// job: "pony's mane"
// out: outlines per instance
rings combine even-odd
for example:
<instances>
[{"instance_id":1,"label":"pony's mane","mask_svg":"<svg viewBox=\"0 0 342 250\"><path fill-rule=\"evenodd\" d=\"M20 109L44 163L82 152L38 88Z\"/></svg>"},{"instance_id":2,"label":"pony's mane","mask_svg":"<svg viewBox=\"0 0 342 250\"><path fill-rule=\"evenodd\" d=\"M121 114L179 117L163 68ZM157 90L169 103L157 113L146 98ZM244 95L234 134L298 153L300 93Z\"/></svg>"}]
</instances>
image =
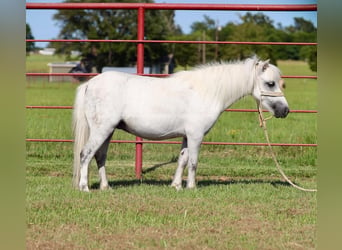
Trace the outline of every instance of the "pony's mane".
<instances>
[{"instance_id":1,"label":"pony's mane","mask_svg":"<svg viewBox=\"0 0 342 250\"><path fill-rule=\"evenodd\" d=\"M207 63L205 64L201 64L196 66L192 69L193 71L198 70L209 67L217 66L228 65L234 65L239 64L239 65L247 63L245 62L250 62L251 60L256 62L260 60L255 56L253 57L242 60L236 60L238 59L228 61L212 62Z\"/></svg>"},{"instance_id":2,"label":"pony's mane","mask_svg":"<svg viewBox=\"0 0 342 250\"><path fill-rule=\"evenodd\" d=\"M210 100L224 101L225 99L251 91L251 86L246 82L249 82L253 67L255 66L259 59L256 56L245 60L215 63L211 63L197 66L191 70L179 72L171 76L171 78L177 78L182 80L182 84L188 84L193 89L203 96L205 99L210 98Z\"/></svg>"}]
</instances>

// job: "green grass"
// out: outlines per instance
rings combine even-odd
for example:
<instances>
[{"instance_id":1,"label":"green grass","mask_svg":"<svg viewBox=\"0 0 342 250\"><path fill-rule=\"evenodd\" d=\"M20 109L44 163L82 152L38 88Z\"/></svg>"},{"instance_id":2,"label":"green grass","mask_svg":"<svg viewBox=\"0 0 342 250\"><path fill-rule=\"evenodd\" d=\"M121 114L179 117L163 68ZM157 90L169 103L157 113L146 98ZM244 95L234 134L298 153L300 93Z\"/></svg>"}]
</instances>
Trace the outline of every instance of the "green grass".
<instances>
[{"instance_id":1,"label":"green grass","mask_svg":"<svg viewBox=\"0 0 342 250\"><path fill-rule=\"evenodd\" d=\"M144 144L143 180L137 181L134 175L134 144L111 144L109 150L107 172L112 189L104 192L98 191L98 179L96 166L93 162L90 168L91 193L87 194L71 189L72 143L45 143L27 142L27 249L137 249L142 248L153 249L312 249L316 247L315 227L317 202L315 193L304 193L285 184L275 168L267 147L233 146L202 146L201 150L197 175L198 186L197 190L184 190L177 192L169 186L176 167L176 161L180 145L158 145ZM208 141L265 142L262 129L258 127L258 119L255 113L230 113L223 114L210 133L204 139ZM287 175L299 185L312 188L316 186L317 164L317 147L274 147L278 158ZM317 143L317 114L291 114L285 119L272 119L267 123L272 142L305 143ZM27 138L60 138L71 139L71 110L41 110L29 109L27 113ZM28 83L26 105L72 105L76 85L69 83L49 83L41 81ZM317 109L317 80L299 79L286 79L286 95L291 109ZM304 62L279 62L279 66L284 75L312 75L308 67ZM250 98L246 98L235 104L233 108L255 108L255 102ZM135 139L130 135L119 131L114 134L113 139Z\"/></svg>"},{"instance_id":2,"label":"green grass","mask_svg":"<svg viewBox=\"0 0 342 250\"><path fill-rule=\"evenodd\" d=\"M26 71L32 73L48 73L49 71L48 63L55 62L64 62L65 60L65 56L55 55L50 56L37 54L33 54L26 57Z\"/></svg>"},{"instance_id":3,"label":"green grass","mask_svg":"<svg viewBox=\"0 0 342 250\"><path fill-rule=\"evenodd\" d=\"M285 249L314 248L315 202L315 194L304 194L290 187L279 185L275 182L252 182L244 180L219 184L205 182L201 182L198 189L177 192L162 182L148 182L141 184L136 181L125 182L117 181L113 190L104 192L94 191L89 194L76 191L69 188L69 179L59 177L30 177L27 184L28 200L28 235L27 240L29 249L37 248L66 249L78 248L99 249L136 249L140 248L155 249L165 248L175 249Z\"/></svg>"}]
</instances>

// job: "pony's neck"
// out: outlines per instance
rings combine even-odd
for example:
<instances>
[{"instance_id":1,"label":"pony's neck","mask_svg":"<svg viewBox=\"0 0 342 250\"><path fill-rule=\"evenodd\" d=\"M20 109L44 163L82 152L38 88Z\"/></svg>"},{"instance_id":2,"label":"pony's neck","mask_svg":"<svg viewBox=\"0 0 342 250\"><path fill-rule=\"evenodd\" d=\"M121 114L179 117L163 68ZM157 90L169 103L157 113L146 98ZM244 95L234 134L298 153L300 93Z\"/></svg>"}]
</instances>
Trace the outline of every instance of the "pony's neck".
<instances>
[{"instance_id":1,"label":"pony's neck","mask_svg":"<svg viewBox=\"0 0 342 250\"><path fill-rule=\"evenodd\" d=\"M225 64L214 66L212 67L217 67L214 73L207 76L212 78L211 80L212 84L218 84L217 93L218 98L215 100L220 107L221 111L227 108L236 102L240 99L248 95L252 94L254 77L254 70L253 68L254 64L251 60L234 64Z\"/></svg>"},{"instance_id":2,"label":"pony's neck","mask_svg":"<svg viewBox=\"0 0 342 250\"><path fill-rule=\"evenodd\" d=\"M246 59L248 60L235 63L220 64L208 66L203 66L195 70L176 73L173 77L180 78L182 83L185 82L201 96L206 106L214 111L221 112L243 97L252 93L255 70L254 71L256 60L254 59Z\"/></svg>"}]
</instances>

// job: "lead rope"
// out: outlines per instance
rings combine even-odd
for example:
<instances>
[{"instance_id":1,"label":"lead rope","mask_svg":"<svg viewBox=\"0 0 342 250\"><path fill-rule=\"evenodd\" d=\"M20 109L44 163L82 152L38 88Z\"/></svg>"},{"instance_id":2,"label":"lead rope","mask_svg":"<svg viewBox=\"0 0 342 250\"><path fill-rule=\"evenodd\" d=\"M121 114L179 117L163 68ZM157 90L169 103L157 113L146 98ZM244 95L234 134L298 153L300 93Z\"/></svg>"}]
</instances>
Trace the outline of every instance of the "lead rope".
<instances>
[{"instance_id":1,"label":"lead rope","mask_svg":"<svg viewBox=\"0 0 342 250\"><path fill-rule=\"evenodd\" d=\"M293 183L286 175L282 169L276 157L271 145L268 134L267 130L266 121L272 118L273 116L266 118L263 117L263 112L261 106L262 99L259 103L258 105L258 109L259 117L260 127L262 127L266 138L269 149L270 149L271 155L273 159L278 170L284 179L292 186L297 189L307 192L317 192L317 189L307 189L299 186ZM261 98L262 98L263 94L262 92L262 94ZM266 94L264 94L264 95L268 95Z\"/></svg>"}]
</instances>

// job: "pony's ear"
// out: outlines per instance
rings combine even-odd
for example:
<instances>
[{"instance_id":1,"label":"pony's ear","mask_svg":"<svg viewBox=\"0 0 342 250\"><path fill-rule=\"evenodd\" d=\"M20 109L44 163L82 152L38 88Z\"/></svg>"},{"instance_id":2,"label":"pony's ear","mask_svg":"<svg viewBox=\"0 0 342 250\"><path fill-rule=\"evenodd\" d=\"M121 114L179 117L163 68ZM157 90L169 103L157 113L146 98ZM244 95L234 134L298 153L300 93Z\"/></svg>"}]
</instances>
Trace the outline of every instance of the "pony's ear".
<instances>
[{"instance_id":1,"label":"pony's ear","mask_svg":"<svg viewBox=\"0 0 342 250\"><path fill-rule=\"evenodd\" d=\"M262 72L264 72L269 66L270 59L267 60L263 62L262 63Z\"/></svg>"},{"instance_id":2,"label":"pony's ear","mask_svg":"<svg viewBox=\"0 0 342 250\"><path fill-rule=\"evenodd\" d=\"M259 69L262 73L263 72L269 67L269 64L270 60L269 59L265 61L258 61L256 64L256 65Z\"/></svg>"}]
</instances>

